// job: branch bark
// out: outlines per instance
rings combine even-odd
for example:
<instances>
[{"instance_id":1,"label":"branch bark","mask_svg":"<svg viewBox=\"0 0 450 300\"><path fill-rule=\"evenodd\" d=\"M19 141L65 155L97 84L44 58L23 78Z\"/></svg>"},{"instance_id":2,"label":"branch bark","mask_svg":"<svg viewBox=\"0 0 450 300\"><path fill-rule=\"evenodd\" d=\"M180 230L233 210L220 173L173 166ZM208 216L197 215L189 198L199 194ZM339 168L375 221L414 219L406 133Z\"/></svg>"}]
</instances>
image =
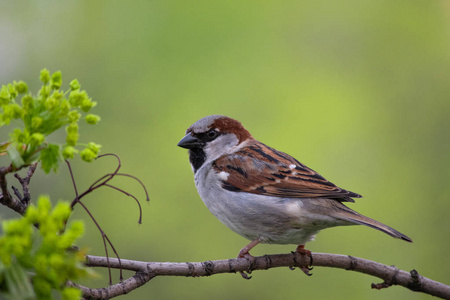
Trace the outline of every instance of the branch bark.
<instances>
[{"instance_id":1,"label":"branch bark","mask_svg":"<svg viewBox=\"0 0 450 300\"><path fill-rule=\"evenodd\" d=\"M92 289L71 283L72 285L82 289L85 298L102 299L110 298L128 293L157 276L209 276L222 273L235 273L241 271L250 273L255 270L265 270L277 267L295 267L309 265L310 257L294 252L290 254L266 255L257 257L251 262L244 258L240 258L210 261L177 263L171 262L146 262L120 259L122 269L138 272L134 276L120 283L99 289ZM345 255L321 253L312 253L313 261L313 266L338 268L363 273L380 278L385 282L377 284L372 284L372 288L384 288L394 285L399 285L417 292L421 292L445 299L450 299L450 287L444 284L419 275L415 269L409 272L400 270L395 267L360 258ZM92 267L108 267L106 257L93 256L86 256L86 265ZM109 266L113 268L119 268L119 259L109 258Z\"/></svg>"},{"instance_id":2,"label":"branch bark","mask_svg":"<svg viewBox=\"0 0 450 300\"><path fill-rule=\"evenodd\" d=\"M26 205L24 204L19 200L12 197L7 188L6 174L10 173L14 171L12 167L12 165L11 165L7 167L0 167L0 187L1 191L0 198L0 203L10 208L18 213L22 215L24 214L26 209Z\"/></svg>"}]
</instances>

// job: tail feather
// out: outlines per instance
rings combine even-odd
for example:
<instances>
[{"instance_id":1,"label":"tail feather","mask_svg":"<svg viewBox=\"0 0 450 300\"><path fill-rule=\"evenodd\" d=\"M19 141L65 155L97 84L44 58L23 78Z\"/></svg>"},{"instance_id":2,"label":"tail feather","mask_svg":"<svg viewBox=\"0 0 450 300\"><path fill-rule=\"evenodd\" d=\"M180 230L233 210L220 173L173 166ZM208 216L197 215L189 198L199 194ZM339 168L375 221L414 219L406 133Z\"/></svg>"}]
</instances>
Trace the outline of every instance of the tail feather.
<instances>
[{"instance_id":1,"label":"tail feather","mask_svg":"<svg viewBox=\"0 0 450 300\"><path fill-rule=\"evenodd\" d=\"M385 233L395 238L398 238L404 240L408 242L413 242L411 238L400 232L382 223L367 217L360 215L364 218L348 218L347 220L356 224L363 225L376 229Z\"/></svg>"},{"instance_id":2,"label":"tail feather","mask_svg":"<svg viewBox=\"0 0 450 300\"><path fill-rule=\"evenodd\" d=\"M354 211L341 203L340 212L339 214L341 219L355 224L364 225L376 229L389 235L395 238L401 239L408 242L413 242L411 238L400 232L380 222L360 214Z\"/></svg>"}]
</instances>

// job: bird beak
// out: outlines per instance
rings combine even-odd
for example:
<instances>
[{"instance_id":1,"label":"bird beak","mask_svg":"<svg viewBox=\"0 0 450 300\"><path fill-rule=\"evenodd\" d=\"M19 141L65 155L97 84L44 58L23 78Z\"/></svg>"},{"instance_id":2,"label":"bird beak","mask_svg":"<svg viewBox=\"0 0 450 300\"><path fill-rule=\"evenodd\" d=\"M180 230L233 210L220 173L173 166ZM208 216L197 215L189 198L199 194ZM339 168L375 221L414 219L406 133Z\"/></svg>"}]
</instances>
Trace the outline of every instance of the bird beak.
<instances>
[{"instance_id":1,"label":"bird beak","mask_svg":"<svg viewBox=\"0 0 450 300\"><path fill-rule=\"evenodd\" d=\"M191 135L191 133L188 133L185 137L181 139L177 146L188 149L190 149L203 146L203 142L198 139L198 138Z\"/></svg>"}]
</instances>

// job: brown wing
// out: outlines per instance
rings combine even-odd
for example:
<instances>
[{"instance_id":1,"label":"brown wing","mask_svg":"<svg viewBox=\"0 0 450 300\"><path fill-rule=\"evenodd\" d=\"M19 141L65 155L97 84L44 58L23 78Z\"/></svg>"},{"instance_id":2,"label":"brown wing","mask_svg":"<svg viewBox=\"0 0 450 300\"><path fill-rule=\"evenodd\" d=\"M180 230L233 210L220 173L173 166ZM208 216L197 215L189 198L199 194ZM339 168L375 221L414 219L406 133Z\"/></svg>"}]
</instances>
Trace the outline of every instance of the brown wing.
<instances>
[{"instance_id":1,"label":"brown wing","mask_svg":"<svg viewBox=\"0 0 450 300\"><path fill-rule=\"evenodd\" d=\"M324 197L331 198L341 201L355 202L352 198L358 198L362 197L361 195L342 189L327 180L316 172L302 164L294 158L284 153L258 142L240 150L234 154L219 158L213 165L216 172L225 172L223 177L223 187L228 190L236 192L244 192L272 196L276 196L292 198ZM225 175L227 173L232 174L232 176Z\"/></svg>"}]
</instances>

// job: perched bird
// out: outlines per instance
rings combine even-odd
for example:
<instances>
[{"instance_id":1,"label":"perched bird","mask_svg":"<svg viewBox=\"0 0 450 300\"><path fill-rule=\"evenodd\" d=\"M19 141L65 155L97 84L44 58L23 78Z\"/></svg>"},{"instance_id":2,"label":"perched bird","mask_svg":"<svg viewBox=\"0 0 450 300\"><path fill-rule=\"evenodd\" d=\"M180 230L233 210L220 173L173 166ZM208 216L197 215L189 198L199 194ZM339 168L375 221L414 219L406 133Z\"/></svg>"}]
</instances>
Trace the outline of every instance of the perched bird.
<instances>
[{"instance_id":1,"label":"perched bird","mask_svg":"<svg viewBox=\"0 0 450 300\"><path fill-rule=\"evenodd\" d=\"M212 214L232 230L252 242L240 250L238 257L253 258L248 252L259 243L278 244L298 244L297 252L311 256L311 252L303 248L305 243L312 240L319 231L330 227L348 225L364 225L381 231L393 237L412 242L409 237L386 225L358 213L344 205L343 202L354 202L353 198L360 198L361 195L338 187L291 156L265 145L257 140L236 120L220 115L212 115L200 119L187 129L185 137L179 142L177 146L189 149L189 158L199 195ZM301 268L307 274L307 269Z\"/></svg>"}]
</instances>

